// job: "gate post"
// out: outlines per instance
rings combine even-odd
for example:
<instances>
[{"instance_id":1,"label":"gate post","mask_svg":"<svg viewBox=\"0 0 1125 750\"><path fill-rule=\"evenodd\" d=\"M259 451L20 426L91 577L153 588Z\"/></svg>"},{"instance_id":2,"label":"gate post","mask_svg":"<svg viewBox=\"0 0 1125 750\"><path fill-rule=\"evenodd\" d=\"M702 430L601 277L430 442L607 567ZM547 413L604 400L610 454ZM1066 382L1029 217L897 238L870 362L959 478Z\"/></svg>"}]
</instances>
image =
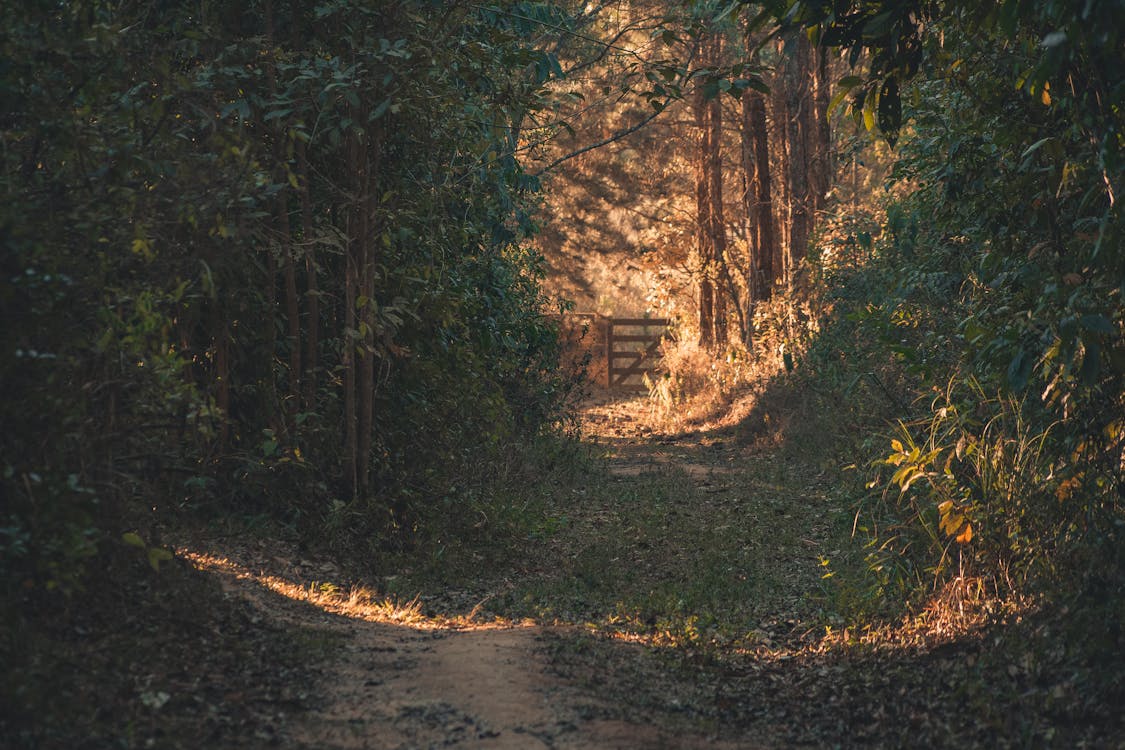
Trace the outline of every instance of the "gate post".
<instances>
[{"instance_id":1,"label":"gate post","mask_svg":"<svg viewBox=\"0 0 1125 750\"><path fill-rule=\"evenodd\" d=\"M613 368L614 360L613 356L614 350L614 338L613 334L614 328L613 318L608 316L605 318L606 328L606 362L607 366L606 383L607 391L613 388Z\"/></svg>"}]
</instances>

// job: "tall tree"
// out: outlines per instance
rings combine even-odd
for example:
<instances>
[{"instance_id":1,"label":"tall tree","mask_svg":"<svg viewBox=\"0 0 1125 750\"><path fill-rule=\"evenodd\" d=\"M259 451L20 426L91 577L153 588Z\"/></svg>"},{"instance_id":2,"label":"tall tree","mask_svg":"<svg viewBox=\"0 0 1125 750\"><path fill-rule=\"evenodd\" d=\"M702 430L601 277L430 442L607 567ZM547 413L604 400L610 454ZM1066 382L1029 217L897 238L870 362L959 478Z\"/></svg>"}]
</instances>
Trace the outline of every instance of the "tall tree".
<instances>
[{"instance_id":1,"label":"tall tree","mask_svg":"<svg viewBox=\"0 0 1125 750\"><path fill-rule=\"evenodd\" d=\"M828 193L835 177L835 167L832 143L831 123L828 116L831 88L829 64L829 50L819 45L811 49L812 61L810 76L812 93L810 111L812 123L807 129L808 142L807 151L810 155L810 205L813 216L823 208Z\"/></svg>"},{"instance_id":2,"label":"tall tree","mask_svg":"<svg viewBox=\"0 0 1125 750\"><path fill-rule=\"evenodd\" d=\"M698 317L700 344L709 349L715 345L715 321L714 316L716 292L713 275L713 264L715 253L712 216L713 200L711 194L713 184L710 176L712 150L717 147L712 141L712 131L709 125L710 105L706 88L701 81L696 84L692 102L696 133L695 173L696 229L699 280ZM701 48L706 52L710 46L707 39L700 41Z\"/></svg>"},{"instance_id":3,"label":"tall tree","mask_svg":"<svg viewBox=\"0 0 1125 750\"><path fill-rule=\"evenodd\" d=\"M748 89L741 94L741 155L746 184L745 209L749 225L748 243L750 250L750 298L752 304L770 299L776 280L774 261L778 245L774 219L774 209L771 190L769 130L767 124L765 96L760 92ZM753 49L752 42L746 46Z\"/></svg>"},{"instance_id":4,"label":"tall tree","mask_svg":"<svg viewBox=\"0 0 1125 750\"><path fill-rule=\"evenodd\" d=\"M727 246L723 183L723 110L720 90L716 80L701 79L697 84L693 100L693 108L697 133L695 162L697 243L700 265L699 327L701 344L709 348L721 347L728 341L728 304L733 301L737 316L742 317L741 309L733 298L734 288L727 262ZM723 35L710 29L700 42L702 65L717 69L723 58Z\"/></svg>"}]
</instances>

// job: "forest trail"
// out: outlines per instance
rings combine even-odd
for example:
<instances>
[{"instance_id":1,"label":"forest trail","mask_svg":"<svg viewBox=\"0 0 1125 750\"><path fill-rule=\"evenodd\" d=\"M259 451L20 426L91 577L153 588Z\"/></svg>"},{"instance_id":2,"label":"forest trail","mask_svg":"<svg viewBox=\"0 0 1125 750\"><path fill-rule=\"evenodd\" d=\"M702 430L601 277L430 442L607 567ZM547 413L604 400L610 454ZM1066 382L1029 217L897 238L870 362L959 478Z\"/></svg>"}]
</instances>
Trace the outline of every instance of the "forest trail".
<instances>
[{"instance_id":1,"label":"forest trail","mask_svg":"<svg viewBox=\"0 0 1125 750\"><path fill-rule=\"evenodd\" d=\"M558 630L529 624L471 625L419 621L407 613L410 624L395 624L395 612L377 607L377 612L344 614L325 597L317 607L301 602L311 584L291 583L223 558L210 555L193 555L197 566L219 573L229 594L247 599L272 624L293 628L331 642L334 656L322 664L316 684L308 686L310 711L285 718L287 725L275 728L286 746L337 750L443 748L594 750L598 748L664 748L729 747L710 738L665 731L652 724L601 718L609 707L550 670L543 646ZM277 601L278 592L292 600Z\"/></svg>"},{"instance_id":2,"label":"forest trail","mask_svg":"<svg viewBox=\"0 0 1125 750\"><path fill-rule=\"evenodd\" d=\"M422 594L414 601L389 600L360 587L347 590L323 581L342 580L343 573L327 560L304 560L296 550L281 548L275 543L188 552L196 567L218 574L228 594L248 601L263 619L323 644L327 653L315 685L308 686L305 710L282 720L278 733L291 746L314 748L542 748L583 750L605 748L773 747L776 743L720 738L717 724L684 719L701 713L691 706L691 687L669 689L670 705L631 705L618 694L636 686L612 684L616 670L655 685L678 679L663 664L640 666L649 656L633 644L614 643L608 653L590 653L588 628L567 620L591 619L572 615L543 624L507 613L504 603L488 609L497 592L536 586L511 579L522 573L530 579L573 576L569 560L590 551L575 552L574 536L585 537L596 545L614 545L614 538L590 536L588 529L605 525L603 516L623 509L575 504L566 525L572 534L559 534L539 547L539 560L524 560L519 571L479 571L478 591L461 592L461 606L451 605L446 594ZM705 494L734 475L733 457L715 447L687 460L681 449L698 447L698 440L650 434L638 426L636 412L645 400L603 400L585 409L586 432L609 447L609 480L627 485L652 472L676 471ZM592 657L612 675L594 676L584 662ZM634 560L650 576L661 576L659 568ZM685 502L682 506L708 513L708 505ZM594 574L612 577L608 569ZM625 594L610 590L611 599Z\"/></svg>"},{"instance_id":3,"label":"forest trail","mask_svg":"<svg viewBox=\"0 0 1125 750\"><path fill-rule=\"evenodd\" d=\"M533 526L507 550L490 549L480 540L433 564L409 563L376 580L356 581L334 563L267 537L247 543L245 535L178 546L183 557L219 579L228 596L255 612L261 636L288 643L306 676L298 687L281 676L283 700L236 694L242 722L272 746L328 750L457 748L555 750L836 747L1024 747L1071 730L1092 735L1092 747L1120 747L1119 719L1108 716L1104 696L1080 691L1081 680L1059 648L1047 653L1026 650L1028 633L1047 633L1056 623L985 610L950 596L906 622L851 631L837 612L841 589L825 571L847 559L852 522L846 488L808 445L782 450L748 418L671 434L645 428L646 399L603 399L584 408L585 435L606 461L537 491L551 495L528 517ZM1090 720L1064 723L1037 704Z\"/></svg>"}]
</instances>

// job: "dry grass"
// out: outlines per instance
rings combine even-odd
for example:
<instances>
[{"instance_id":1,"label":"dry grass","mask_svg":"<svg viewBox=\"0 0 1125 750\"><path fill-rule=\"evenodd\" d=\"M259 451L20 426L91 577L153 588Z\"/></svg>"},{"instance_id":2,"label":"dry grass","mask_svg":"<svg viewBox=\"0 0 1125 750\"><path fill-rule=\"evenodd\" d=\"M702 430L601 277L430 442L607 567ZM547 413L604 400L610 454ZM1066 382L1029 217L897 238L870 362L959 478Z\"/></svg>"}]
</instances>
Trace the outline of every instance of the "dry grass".
<instances>
[{"instance_id":1,"label":"dry grass","mask_svg":"<svg viewBox=\"0 0 1125 750\"><path fill-rule=\"evenodd\" d=\"M369 622L407 626L417 630L461 629L476 629L511 625L506 619L483 623L475 620L483 603L466 614L426 616L420 596L416 595L409 598L382 594L369 586L356 584L342 585L326 581L308 580L281 570L282 565L274 565L272 571L267 568L269 561L241 562L219 553L194 550L181 550L177 553L199 570L217 574L230 581L255 584L263 589L293 601L309 604L327 612L349 618Z\"/></svg>"}]
</instances>

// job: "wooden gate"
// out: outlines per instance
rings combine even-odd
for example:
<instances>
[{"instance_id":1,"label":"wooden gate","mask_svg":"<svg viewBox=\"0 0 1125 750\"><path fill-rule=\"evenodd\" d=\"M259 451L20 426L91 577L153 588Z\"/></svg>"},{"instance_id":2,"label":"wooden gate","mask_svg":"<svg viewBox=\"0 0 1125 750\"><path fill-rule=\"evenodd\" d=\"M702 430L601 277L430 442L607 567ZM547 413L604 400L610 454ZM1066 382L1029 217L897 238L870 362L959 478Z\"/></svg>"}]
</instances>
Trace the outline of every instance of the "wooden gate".
<instances>
[{"instance_id":1,"label":"wooden gate","mask_svg":"<svg viewBox=\"0 0 1125 750\"><path fill-rule=\"evenodd\" d=\"M653 318L606 318L607 387L612 389L617 386L630 385L639 386L639 382L627 383L628 378L639 377L654 370L655 360L659 358L659 347L661 342L668 334L669 320Z\"/></svg>"}]
</instances>

